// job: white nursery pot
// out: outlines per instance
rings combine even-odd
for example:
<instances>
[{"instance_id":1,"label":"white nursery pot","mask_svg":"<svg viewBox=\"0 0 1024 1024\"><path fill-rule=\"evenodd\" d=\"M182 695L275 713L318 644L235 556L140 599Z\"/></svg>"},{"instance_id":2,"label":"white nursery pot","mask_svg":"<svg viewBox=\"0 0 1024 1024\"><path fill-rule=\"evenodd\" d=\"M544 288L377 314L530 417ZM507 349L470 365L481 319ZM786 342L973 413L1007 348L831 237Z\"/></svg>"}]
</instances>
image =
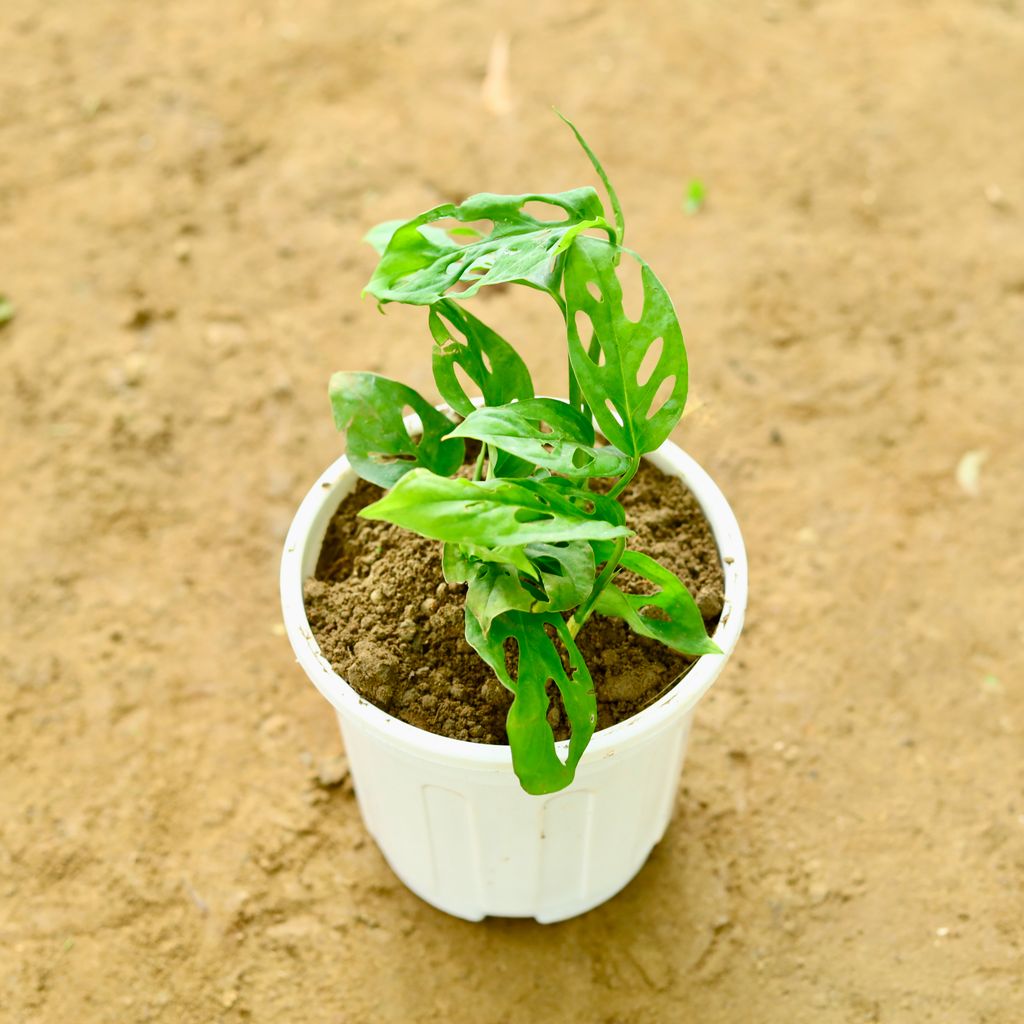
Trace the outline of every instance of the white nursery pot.
<instances>
[{"instance_id":1,"label":"white nursery pot","mask_svg":"<svg viewBox=\"0 0 1024 1024\"><path fill-rule=\"evenodd\" d=\"M595 733L579 764L571 787L547 796L524 794L513 771L509 746L478 744L436 735L396 719L365 700L338 675L322 655L306 618L302 584L314 573L328 523L358 479L344 456L331 465L304 498L287 535L281 569L281 593L286 630L300 665L338 714L355 790L366 826L397 876L418 896L443 911L474 922L487 916L532 917L545 924L587 912L619 892L642 867L670 820L695 706L721 672L741 633L747 596L747 565L742 537L732 509L707 473L677 446L668 441L646 458L663 472L679 477L694 494L711 526L724 567L724 607L713 637L723 654L702 656L672 690L630 719ZM556 744L564 761L569 741ZM409 417L410 429L419 429L419 421Z\"/></svg>"}]
</instances>

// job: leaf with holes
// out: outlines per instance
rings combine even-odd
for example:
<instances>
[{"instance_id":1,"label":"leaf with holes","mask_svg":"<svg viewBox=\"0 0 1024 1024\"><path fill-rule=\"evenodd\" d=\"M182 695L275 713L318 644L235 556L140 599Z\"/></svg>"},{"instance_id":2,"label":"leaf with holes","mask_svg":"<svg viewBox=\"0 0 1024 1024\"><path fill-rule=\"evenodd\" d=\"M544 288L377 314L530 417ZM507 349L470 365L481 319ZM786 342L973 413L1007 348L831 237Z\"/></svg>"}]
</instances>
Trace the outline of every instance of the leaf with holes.
<instances>
[{"instance_id":1,"label":"leaf with holes","mask_svg":"<svg viewBox=\"0 0 1024 1024\"><path fill-rule=\"evenodd\" d=\"M637 634L655 639L680 652L694 656L723 653L717 644L708 636L704 622L696 603L683 583L670 571L651 558L638 552L626 551L621 558L620 565L658 586L659 590L654 595L625 593L615 584L608 585L598 597L595 608L598 613L623 619ZM647 608L655 608L667 615L667 619L644 613Z\"/></svg>"},{"instance_id":2,"label":"leaf with holes","mask_svg":"<svg viewBox=\"0 0 1024 1024\"><path fill-rule=\"evenodd\" d=\"M576 540L609 539L632 534L624 524L624 512L617 503L601 495L578 491L553 490L540 481L496 478L482 481L442 477L421 469L406 473L388 494L358 513L365 518L386 520L431 538L454 543L468 543L491 547Z\"/></svg>"},{"instance_id":3,"label":"leaf with holes","mask_svg":"<svg viewBox=\"0 0 1024 1024\"><path fill-rule=\"evenodd\" d=\"M458 205L446 204L433 208L393 229L390 223L376 227L368 237L379 245L387 237L386 248L365 290L383 303L397 301L411 304L434 305L460 282L466 286L454 295L459 299L468 298L484 286L516 281L558 296L561 261L556 259L580 232L592 228L603 229L614 241L615 229L606 222L603 207L594 188L587 187L560 193L511 195L477 194ZM459 244L446 232L439 234L434 222L453 219L465 223L485 220L493 223L490 233ZM532 201L559 208L561 220L542 221L523 210Z\"/></svg>"},{"instance_id":4,"label":"leaf with holes","mask_svg":"<svg viewBox=\"0 0 1024 1024\"><path fill-rule=\"evenodd\" d=\"M487 635L467 607L466 616L466 638L495 673L499 681L515 695L506 720L514 770L524 790L529 794L540 795L563 789L572 782L579 761L596 727L596 701L591 676L565 622L560 615L509 612L495 619ZM558 756L548 715L550 702L547 692L548 682L554 682L560 693L571 728L568 753L565 763ZM505 643L510 640L515 643L514 672L507 669ZM550 634L554 634L565 653L568 667L563 664L562 653Z\"/></svg>"},{"instance_id":5,"label":"leaf with holes","mask_svg":"<svg viewBox=\"0 0 1024 1024\"><path fill-rule=\"evenodd\" d=\"M507 405L482 407L472 412L450 433L452 437L474 438L550 471L575 479L591 477L617 477L630 470L633 460L613 447L595 447L595 434L592 424L584 415L567 403L547 398L535 398Z\"/></svg>"},{"instance_id":6,"label":"leaf with holes","mask_svg":"<svg viewBox=\"0 0 1024 1024\"><path fill-rule=\"evenodd\" d=\"M525 363L511 345L484 323L450 299L443 299L429 310L429 327L435 343L432 358L434 379L441 395L454 411L463 416L471 415L475 407L456 374L456 366L460 367L479 389L487 405L503 405L516 399L532 398L534 393L532 379ZM462 341L452 333L452 329L462 336Z\"/></svg>"},{"instance_id":7,"label":"leaf with holes","mask_svg":"<svg viewBox=\"0 0 1024 1024\"><path fill-rule=\"evenodd\" d=\"M630 253L640 263L643 288L643 310L639 322L632 322L623 311L622 290L615 268L616 247L596 238L579 236L567 252L564 275L570 361L581 390L606 438L628 454L636 456L655 449L666 440L682 415L687 389L687 359L681 330L669 296L647 264ZM660 338L661 350L653 368L640 380L644 360ZM588 320L592 335L585 342L580 330Z\"/></svg>"},{"instance_id":8,"label":"leaf with holes","mask_svg":"<svg viewBox=\"0 0 1024 1024\"><path fill-rule=\"evenodd\" d=\"M336 427L346 434L346 452L352 466L361 477L382 487L392 487L410 471L419 467L443 475L454 473L464 462L464 443L459 439L445 439L452 427L452 422L410 387L375 374L362 372L337 372L330 378L329 395ZM414 438L404 424L402 411L408 405L420 418L423 429L420 437Z\"/></svg>"}]
</instances>

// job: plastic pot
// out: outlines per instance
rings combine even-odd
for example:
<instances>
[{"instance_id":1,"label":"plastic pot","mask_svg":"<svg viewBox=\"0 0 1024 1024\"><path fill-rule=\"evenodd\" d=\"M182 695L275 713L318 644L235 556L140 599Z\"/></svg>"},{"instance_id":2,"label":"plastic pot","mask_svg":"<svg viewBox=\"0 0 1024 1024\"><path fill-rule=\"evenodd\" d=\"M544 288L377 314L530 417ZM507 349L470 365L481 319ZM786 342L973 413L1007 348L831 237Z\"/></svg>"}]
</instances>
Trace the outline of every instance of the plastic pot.
<instances>
[{"instance_id":1,"label":"plastic pot","mask_svg":"<svg viewBox=\"0 0 1024 1024\"><path fill-rule=\"evenodd\" d=\"M447 913L473 921L489 916L532 917L547 924L587 912L616 894L636 875L668 827L696 704L721 672L741 633L747 595L747 565L742 537L731 508L708 474L677 446L668 441L646 458L662 471L681 478L698 500L711 526L723 563L725 582L724 608L714 638L724 654L702 656L674 688L635 716L595 734L568 789L544 797L524 794L513 772L509 747L450 739L404 723L364 700L323 658L305 615L302 583L313 574L329 521L358 479L344 456L331 465L304 498L287 535L281 569L281 592L286 629L300 665L337 712L358 801L366 825L395 874L419 897ZM569 743L558 744L563 759Z\"/></svg>"}]
</instances>

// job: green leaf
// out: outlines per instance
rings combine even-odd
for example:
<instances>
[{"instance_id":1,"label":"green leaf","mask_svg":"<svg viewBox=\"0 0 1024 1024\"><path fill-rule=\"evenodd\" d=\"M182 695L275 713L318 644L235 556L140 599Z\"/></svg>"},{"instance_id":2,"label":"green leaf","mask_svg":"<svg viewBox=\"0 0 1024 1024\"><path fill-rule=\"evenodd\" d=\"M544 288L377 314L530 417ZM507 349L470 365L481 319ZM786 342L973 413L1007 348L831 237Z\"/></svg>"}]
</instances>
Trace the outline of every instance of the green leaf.
<instances>
[{"instance_id":1,"label":"green leaf","mask_svg":"<svg viewBox=\"0 0 1024 1024\"><path fill-rule=\"evenodd\" d=\"M560 264L555 258L583 229L602 228L614 239L615 231L605 220L603 208L595 190L588 187L555 194L499 195L484 193L470 197L459 205L445 204L428 211L392 230L380 261L365 290L383 303L394 301L433 306L461 281L467 286L455 296L461 300L475 294L482 286L510 282L520 282L558 296ZM492 221L491 233L459 245L446 232L424 231L425 226L447 218L466 223L484 220ZM530 201L546 202L564 211L564 219L542 222L522 209ZM379 245L389 229L382 226L370 234Z\"/></svg>"},{"instance_id":2,"label":"green leaf","mask_svg":"<svg viewBox=\"0 0 1024 1024\"><path fill-rule=\"evenodd\" d=\"M606 539L631 534L624 524L624 513L618 503L601 495L550 487L551 481L494 479L482 481L442 477L421 469L407 473L388 494L359 513L366 518L387 520L426 536L447 542L476 544L491 547L572 540Z\"/></svg>"},{"instance_id":3,"label":"green leaf","mask_svg":"<svg viewBox=\"0 0 1024 1024\"><path fill-rule=\"evenodd\" d=\"M700 212L704 205L706 200L706 188L702 181L698 179L692 179L687 185L685 194L684 205L685 212L691 216Z\"/></svg>"},{"instance_id":4,"label":"green leaf","mask_svg":"<svg viewBox=\"0 0 1024 1024\"><path fill-rule=\"evenodd\" d=\"M572 131L578 143L584 151L598 175L607 191L615 220L617 232L617 243L621 247L624 241L624 217L617 194L600 162L580 132L572 121L556 109L555 113Z\"/></svg>"},{"instance_id":5,"label":"green leaf","mask_svg":"<svg viewBox=\"0 0 1024 1024\"><path fill-rule=\"evenodd\" d=\"M371 229L363 238L379 255L383 254L396 230L407 222L401 218L380 223ZM450 234L460 234L464 231L468 230L474 234L479 234L471 229L456 229L451 232L447 232L443 229L424 225L419 229L424 238L433 244L441 246L451 244Z\"/></svg>"},{"instance_id":6,"label":"green leaf","mask_svg":"<svg viewBox=\"0 0 1024 1024\"><path fill-rule=\"evenodd\" d=\"M528 576L539 579L538 571L526 554L525 546L515 545L488 547L483 545L446 543L444 546L443 569L447 582L467 582L468 577L457 579L457 574L467 570L455 568L458 561L475 559L481 561L511 564ZM449 578L449 563L453 574ZM449 549L455 549L456 553L449 553Z\"/></svg>"},{"instance_id":7,"label":"green leaf","mask_svg":"<svg viewBox=\"0 0 1024 1024\"><path fill-rule=\"evenodd\" d=\"M595 434L591 422L569 404L554 399L534 398L506 405L481 407L472 412L449 436L474 438L549 470L576 479L619 476L628 471L632 464L629 457L612 447L595 447ZM540 424L546 424L550 429L544 432Z\"/></svg>"},{"instance_id":8,"label":"green leaf","mask_svg":"<svg viewBox=\"0 0 1024 1024\"><path fill-rule=\"evenodd\" d=\"M696 603L683 583L670 571L651 558L638 552L626 551L621 558L620 565L657 585L660 589L654 594L627 594L614 584L609 584L601 593L595 605L595 611L604 615L623 618L635 633L657 640L676 650L689 655L718 654L722 653L717 644L708 636L704 622ZM669 621L643 612L645 608L658 608L669 616Z\"/></svg>"},{"instance_id":9,"label":"green leaf","mask_svg":"<svg viewBox=\"0 0 1024 1024\"><path fill-rule=\"evenodd\" d=\"M485 549L476 547L471 550L451 543L444 544L442 566L446 582L468 584L466 604L480 624L485 635L489 630L492 620L505 611L548 612L566 611L576 607L591 591L595 577L594 554L588 542L576 541L557 544L531 544L515 548ZM498 551L508 559L502 562L492 556ZM480 552L486 555L486 561L477 556Z\"/></svg>"},{"instance_id":10,"label":"green leaf","mask_svg":"<svg viewBox=\"0 0 1024 1024\"><path fill-rule=\"evenodd\" d=\"M512 610L533 611L537 600L521 584L519 574L513 566L491 562L478 562L475 574L469 579L466 600L466 607L479 623L485 634L489 632L493 620L502 613Z\"/></svg>"},{"instance_id":11,"label":"green leaf","mask_svg":"<svg viewBox=\"0 0 1024 1024\"><path fill-rule=\"evenodd\" d=\"M455 366L460 366L479 389L487 405L503 405L516 399L532 398L534 393L532 380L526 364L511 345L484 323L450 299L443 299L429 310L429 325L435 344L432 357L434 378L441 395L454 411L463 416L471 415L475 407L456 375ZM452 332L453 327L465 340L459 340Z\"/></svg>"},{"instance_id":12,"label":"green leaf","mask_svg":"<svg viewBox=\"0 0 1024 1024\"><path fill-rule=\"evenodd\" d=\"M546 599L542 604L535 605L536 609L550 612L565 611L575 608L591 593L596 575L594 554L589 542L574 541L557 543L537 543L526 545L525 552L534 567Z\"/></svg>"},{"instance_id":13,"label":"green leaf","mask_svg":"<svg viewBox=\"0 0 1024 1024\"><path fill-rule=\"evenodd\" d=\"M687 360L681 330L669 296L647 264L631 253L641 265L644 299L642 318L634 324L623 311L622 290L615 270L616 248L602 240L580 235L566 256L564 275L570 361L581 390L606 438L629 455L639 455L657 448L666 439L682 415L687 389ZM663 349L649 377L641 382L638 377L645 355L660 337ZM660 386L672 379L670 395L656 408L651 408ZM579 331L588 318L593 334L585 343Z\"/></svg>"},{"instance_id":14,"label":"green leaf","mask_svg":"<svg viewBox=\"0 0 1024 1024\"><path fill-rule=\"evenodd\" d=\"M524 790L534 796L562 790L572 782L577 765L596 728L596 702L592 679L562 617L557 614L529 614L509 612L494 620L487 635L467 607L466 616L466 638L514 696L506 721L514 769ZM557 756L552 729L547 719L550 702L546 690L549 681L554 682L561 694L571 728L568 756L564 764ZM505 642L515 641L515 671L511 674L506 667ZM566 653L569 667L567 672L559 649L545 627L549 627L556 635Z\"/></svg>"},{"instance_id":15,"label":"green leaf","mask_svg":"<svg viewBox=\"0 0 1024 1024\"><path fill-rule=\"evenodd\" d=\"M456 472L464 461L464 443L459 439L445 439L453 424L412 388L372 373L358 372L337 372L330 379L329 394L336 427L346 433L346 450L350 463L361 477L384 488L391 487L417 466L444 475ZM408 405L420 418L424 430L418 438L412 437L404 424L402 410Z\"/></svg>"},{"instance_id":16,"label":"green leaf","mask_svg":"<svg viewBox=\"0 0 1024 1024\"><path fill-rule=\"evenodd\" d=\"M492 620L503 612L515 609L529 611L535 603L535 597L522 586L516 566L491 559L485 561L473 557L459 545L447 543L443 547L442 566L446 582L467 584L466 606L474 615L485 634L489 631ZM527 561L530 571L536 574L536 569ZM525 556L522 548L515 549Z\"/></svg>"}]
</instances>

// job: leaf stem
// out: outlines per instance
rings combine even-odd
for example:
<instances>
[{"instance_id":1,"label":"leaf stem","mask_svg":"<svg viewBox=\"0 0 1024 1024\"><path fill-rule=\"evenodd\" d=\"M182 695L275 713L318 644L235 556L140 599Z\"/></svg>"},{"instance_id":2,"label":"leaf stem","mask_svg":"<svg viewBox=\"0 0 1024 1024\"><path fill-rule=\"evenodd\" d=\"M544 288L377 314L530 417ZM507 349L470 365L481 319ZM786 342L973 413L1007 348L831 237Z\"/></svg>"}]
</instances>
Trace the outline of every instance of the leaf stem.
<instances>
[{"instance_id":1,"label":"leaf stem","mask_svg":"<svg viewBox=\"0 0 1024 1024\"><path fill-rule=\"evenodd\" d=\"M624 491L635 475L638 470L642 456L633 456L630 468L617 482L608 493L608 497L615 499Z\"/></svg>"},{"instance_id":2,"label":"leaf stem","mask_svg":"<svg viewBox=\"0 0 1024 1024\"><path fill-rule=\"evenodd\" d=\"M598 576L590 593L567 624L570 636L574 638L590 616L601 593L613 577L626 548L626 538L617 538L612 552Z\"/></svg>"},{"instance_id":3,"label":"leaf stem","mask_svg":"<svg viewBox=\"0 0 1024 1024\"><path fill-rule=\"evenodd\" d=\"M483 468L486 451L486 446L482 444L474 467L473 480L476 481L481 481L483 474Z\"/></svg>"}]
</instances>

